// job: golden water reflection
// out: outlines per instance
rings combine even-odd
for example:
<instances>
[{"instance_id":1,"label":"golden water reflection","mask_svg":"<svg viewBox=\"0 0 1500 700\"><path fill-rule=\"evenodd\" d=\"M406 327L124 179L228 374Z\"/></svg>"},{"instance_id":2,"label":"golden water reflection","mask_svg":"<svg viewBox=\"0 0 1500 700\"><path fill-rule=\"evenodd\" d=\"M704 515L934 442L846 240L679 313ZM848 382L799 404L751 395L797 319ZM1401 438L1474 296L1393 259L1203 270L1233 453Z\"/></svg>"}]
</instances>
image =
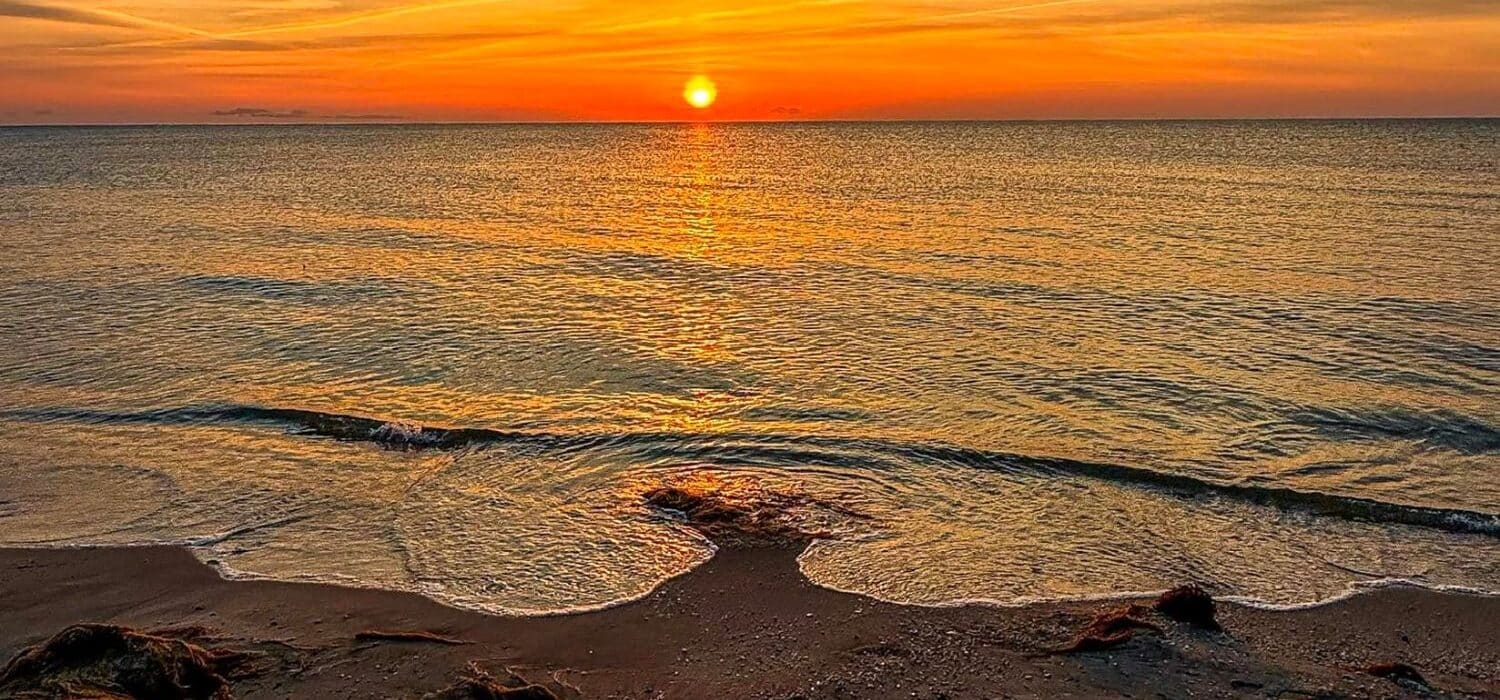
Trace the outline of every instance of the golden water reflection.
<instances>
[{"instance_id":1,"label":"golden water reflection","mask_svg":"<svg viewBox=\"0 0 1500 700\"><path fill-rule=\"evenodd\" d=\"M91 132L79 142L17 141L0 154L13 254L0 270L0 325L25 343L0 344L6 491L35 504L0 518L0 543L187 541L232 570L286 578L343 576L482 607L549 610L631 597L708 556L703 543L655 518L638 500L648 484L690 476L745 489L807 494L869 516L802 559L819 582L909 601L1085 595L1207 579L1228 591L1286 603L1335 595L1356 578L1339 566L1483 587L1495 582L1489 537L1400 522L1365 522L1212 490L1182 494L1138 478L1143 469L1207 483L1286 489L1447 510L1488 523L1500 498L1494 478L1500 287L1480 271L1496 267L1494 175L1482 160L1492 123L1488 124L705 125ZM458 449L403 450L328 439L267 407L470 429L490 437ZM556 574L532 587L514 580L527 568Z\"/></svg>"}]
</instances>

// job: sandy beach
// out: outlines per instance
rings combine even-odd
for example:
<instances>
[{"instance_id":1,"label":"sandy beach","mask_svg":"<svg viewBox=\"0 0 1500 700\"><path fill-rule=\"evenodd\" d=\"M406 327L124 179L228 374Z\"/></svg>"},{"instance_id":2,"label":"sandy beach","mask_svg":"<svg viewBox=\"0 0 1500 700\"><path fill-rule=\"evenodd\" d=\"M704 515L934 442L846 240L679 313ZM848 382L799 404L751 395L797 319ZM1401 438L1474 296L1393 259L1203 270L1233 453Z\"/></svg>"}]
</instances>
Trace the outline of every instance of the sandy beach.
<instances>
[{"instance_id":1,"label":"sandy beach","mask_svg":"<svg viewBox=\"0 0 1500 700\"><path fill-rule=\"evenodd\" d=\"M1220 632L1205 631L1143 608L1133 613L1148 625L1118 647L1095 651L1060 654L1100 612L1122 607L1121 601L1038 605L1016 608L899 606L816 587L798 573L793 546L727 547L705 565L631 604L592 613L534 618L489 616L449 608L411 594L312 584L226 581L182 548L162 547L0 551L0 651L9 657L76 622L107 623L184 638L203 648L249 653L250 663L229 681L233 698L418 698L441 690L479 669L496 678L542 686L557 697L630 698L1364 697L1500 696L1500 598L1440 593L1414 588L1385 588L1312 609L1277 612L1219 603ZM1382 664L1408 664L1425 680L1378 677L1369 670ZM0 693L23 693L17 686L0 686ZM433 638L400 639L416 632Z\"/></svg>"}]
</instances>

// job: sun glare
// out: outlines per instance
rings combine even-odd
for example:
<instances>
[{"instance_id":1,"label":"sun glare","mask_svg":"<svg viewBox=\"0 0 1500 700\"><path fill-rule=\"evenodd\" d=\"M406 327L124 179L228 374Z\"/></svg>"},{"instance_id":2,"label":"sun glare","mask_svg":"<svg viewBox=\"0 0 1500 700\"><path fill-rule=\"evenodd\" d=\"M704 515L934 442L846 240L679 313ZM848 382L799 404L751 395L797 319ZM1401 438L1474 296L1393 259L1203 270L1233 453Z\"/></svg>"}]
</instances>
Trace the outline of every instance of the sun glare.
<instances>
[{"instance_id":1,"label":"sun glare","mask_svg":"<svg viewBox=\"0 0 1500 700\"><path fill-rule=\"evenodd\" d=\"M717 97L717 87L707 76L699 75L691 78L685 85L683 95L687 103L698 109L704 109L712 105Z\"/></svg>"}]
</instances>

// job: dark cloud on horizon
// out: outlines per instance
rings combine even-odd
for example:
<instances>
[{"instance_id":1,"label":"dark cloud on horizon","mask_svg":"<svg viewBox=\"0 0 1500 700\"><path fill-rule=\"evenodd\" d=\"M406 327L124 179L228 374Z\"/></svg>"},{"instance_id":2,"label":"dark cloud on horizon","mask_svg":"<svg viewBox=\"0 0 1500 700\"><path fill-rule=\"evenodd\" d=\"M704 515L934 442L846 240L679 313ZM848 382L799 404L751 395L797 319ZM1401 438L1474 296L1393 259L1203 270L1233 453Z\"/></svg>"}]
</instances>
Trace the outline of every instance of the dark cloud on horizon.
<instances>
[{"instance_id":1,"label":"dark cloud on horizon","mask_svg":"<svg viewBox=\"0 0 1500 700\"><path fill-rule=\"evenodd\" d=\"M251 107L237 107L230 109L213 111L212 116L231 117L286 119L305 118L309 116L309 111L303 109L279 110Z\"/></svg>"},{"instance_id":2,"label":"dark cloud on horizon","mask_svg":"<svg viewBox=\"0 0 1500 700\"><path fill-rule=\"evenodd\" d=\"M212 111L211 115L221 117L236 117L254 119L299 119L345 121L401 121L406 119L403 115L380 113L353 113L317 114L305 109L275 109L255 107L237 107L235 108Z\"/></svg>"},{"instance_id":3,"label":"dark cloud on horizon","mask_svg":"<svg viewBox=\"0 0 1500 700\"><path fill-rule=\"evenodd\" d=\"M42 108L43 109L19 110L9 110L4 112L0 112L0 119L15 119L27 117L45 117L52 116L56 114L55 110Z\"/></svg>"}]
</instances>

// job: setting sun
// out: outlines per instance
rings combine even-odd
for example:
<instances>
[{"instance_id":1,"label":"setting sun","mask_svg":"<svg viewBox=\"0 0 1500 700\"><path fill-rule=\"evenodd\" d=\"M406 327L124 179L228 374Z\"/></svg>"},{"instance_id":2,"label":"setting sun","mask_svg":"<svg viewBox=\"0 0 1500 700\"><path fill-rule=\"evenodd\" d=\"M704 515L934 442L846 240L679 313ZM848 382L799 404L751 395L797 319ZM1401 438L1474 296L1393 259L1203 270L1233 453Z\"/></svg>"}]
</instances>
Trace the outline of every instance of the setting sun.
<instances>
[{"instance_id":1,"label":"setting sun","mask_svg":"<svg viewBox=\"0 0 1500 700\"><path fill-rule=\"evenodd\" d=\"M699 75L690 79L685 85L683 95L687 103L698 109L704 109L712 105L717 97L717 88L713 81L705 76Z\"/></svg>"}]
</instances>

